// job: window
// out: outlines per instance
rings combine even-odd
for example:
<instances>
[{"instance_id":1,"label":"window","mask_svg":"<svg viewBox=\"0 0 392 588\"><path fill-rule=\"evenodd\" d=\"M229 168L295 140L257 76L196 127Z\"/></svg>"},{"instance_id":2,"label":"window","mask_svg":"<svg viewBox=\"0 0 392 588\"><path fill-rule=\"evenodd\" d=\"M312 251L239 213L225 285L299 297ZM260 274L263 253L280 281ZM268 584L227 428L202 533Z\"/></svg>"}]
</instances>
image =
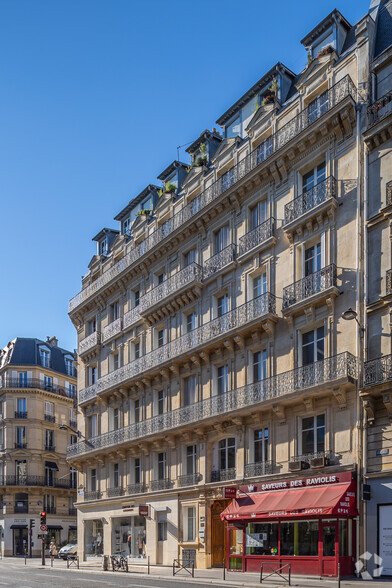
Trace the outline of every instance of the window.
<instances>
[{"instance_id":1,"label":"window","mask_svg":"<svg viewBox=\"0 0 392 588\"><path fill-rule=\"evenodd\" d=\"M16 474L16 479L19 484L25 484L27 480L27 461L25 460L16 460L15 462Z\"/></svg>"},{"instance_id":2,"label":"window","mask_svg":"<svg viewBox=\"0 0 392 588\"><path fill-rule=\"evenodd\" d=\"M90 490L94 492L98 491L97 490L97 473L96 468L94 468L90 470Z\"/></svg>"},{"instance_id":3,"label":"window","mask_svg":"<svg viewBox=\"0 0 392 588\"><path fill-rule=\"evenodd\" d=\"M267 219L267 200L262 200L250 209L250 230L254 230Z\"/></svg>"},{"instance_id":4,"label":"window","mask_svg":"<svg viewBox=\"0 0 392 588\"><path fill-rule=\"evenodd\" d=\"M103 239L99 242L99 254L102 255L107 255L108 251L108 249L107 238Z\"/></svg>"},{"instance_id":5,"label":"window","mask_svg":"<svg viewBox=\"0 0 392 588\"><path fill-rule=\"evenodd\" d=\"M196 536L196 508L193 506L185 509L186 518L185 523L185 541L194 541Z\"/></svg>"},{"instance_id":6,"label":"window","mask_svg":"<svg viewBox=\"0 0 392 588\"><path fill-rule=\"evenodd\" d=\"M45 466L45 485L48 486L53 487L55 483L55 470L51 467Z\"/></svg>"},{"instance_id":7,"label":"window","mask_svg":"<svg viewBox=\"0 0 392 588\"><path fill-rule=\"evenodd\" d=\"M318 538L319 532L317 519L312 521L295 521L281 522L281 527L280 532L281 536L280 541L280 555L301 556L318 556Z\"/></svg>"},{"instance_id":8,"label":"window","mask_svg":"<svg viewBox=\"0 0 392 588\"><path fill-rule=\"evenodd\" d=\"M246 527L246 555L264 555L273 556L278 554L279 523L248 523Z\"/></svg>"},{"instance_id":9,"label":"window","mask_svg":"<svg viewBox=\"0 0 392 588\"><path fill-rule=\"evenodd\" d=\"M41 365L44 367L50 367L50 354L49 350L42 348L39 349L40 353Z\"/></svg>"},{"instance_id":10,"label":"window","mask_svg":"<svg viewBox=\"0 0 392 588\"><path fill-rule=\"evenodd\" d=\"M186 469L187 475L195 474L196 472L197 447L196 445L191 445L186 447Z\"/></svg>"},{"instance_id":11,"label":"window","mask_svg":"<svg viewBox=\"0 0 392 588\"><path fill-rule=\"evenodd\" d=\"M97 414L94 414L88 417L87 425L88 423L89 436L90 438L95 437L98 435L98 423Z\"/></svg>"},{"instance_id":12,"label":"window","mask_svg":"<svg viewBox=\"0 0 392 588\"><path fill-rule=\"evenodd\" d=\"M135 291L134 289L133 295L134 301L133 299L134 304L134 308L135 307L139 306L140 302L140 289L136 289Z\"/></svg>"},{"instance_id":13,"label":"window","mask_svg":"<svg viewBox=\"0 0 392 588\"><path fill-rule=\"evenodd\" d=\"M19 372L18 375L18 387L23 388L27 387L28 381L28 376L27 372Z\"/></svg>"},{"instance_id":14,"label":"window","mask_svg":"<svg viewBox=\"0 0 392 588\"><path fill-rule=\"evenodd\" d=\"M70 445L72 445L76 443L77 443L77 435L71 434L70 437Z\"/></svg>"},{"instance_id":15,"label":"window","mask_svg":"<svg viewBox=\"0 0 392 588\"><path fill-rule=\"evenodd\" d=\"M160 452L162 453L158 453L158 480L164 480L166 477L166 453L164 452Z\"/></svg>"},{"instance_id":16,"label":"window","mask_svg":"<svg viewBox=\"0 0 392 588\"><path fill-rule=\"evenodd\" d=\"M71 467L70 470L70 485L71 489L76 489L77 487L77 470Z\"/></svg>"},{"instance_id":17,"label":"window","mask_svg":"<svg viewBox=\"0 0 392 588\"><path fill-rule=\"evenodd\" d=\"M215 232L214 237L214 253L216 254L218 253L228 246L229 242L229 227L230 226L226 225Z\"/></svg>"},{"instance_id":18,"label":"window","mask_svg":"<svg viewBox=\"0 0 392 588\"><path fill-rule=\"evenodd\" d=\"M140 341L135 341L132 346L133 348L134 360L136 360L140 358Z\"/></svg>"},{"instance_id":19,"label":"window","mask_svg":"<svg viewBox=\"0 0 392 588\"><path fill-rule=\"evenodd\" d=\"M94 318L87 322L87 334L89 335L94 333L95 331L96 333L96 320L95 316Z\"/></svg>"},{"instance_id":20,"label":"window","mask_svg":"<svg viewBox=\"0 0 392 588\"><path fill-rule=\"evenodd\" d=\"M114 463L113 466L113 487L118 488L120 484L119 464L120 463Z\"/></svg>"},{"instance_id":21,"label":"window","mask_svg":"<svg viewBox=\"0 0 392 588\"><path fill-rule=\"evenodd\" d=\"M73 359L67 358L65 358L65 363L66 371L67 375L72 376L74 375L74 370Z\"/></svg>"},{"instance_id":22,"label":"window","mask_svg":"<svg viewBox=\"0 0 392 588\"><path fill-rule=\"evenodd\" d=\"M239 116L235 118L230 122L228 124L225 128L225 138L232 138L241 135L241 121L240 116Z\"/></svg>"},{"instance_id":23,"label":"window","mask_svg":"<svg viewBox=\"0 0 392 588\"><path fill-rule=\"evenodd\" d=\"M184 255L184 266L186 267L195 262L196 262L196 249L194 248L190 250Z\"/></svg>"},{"instance_id":24,"label":"window","mask_svg":"<svg viewBox=\"0 0 392 588\"><path fill-rule=\"evenodd\" d=\"M110 317L109 315L110 322L112 322L118 319L120 315L119 302L120 301L115 301L114 303L110 305Z\"/></svg>"},{"instance_id":25,"label":"window","mask_svg":"<svg viewBox=\"0 0 392 588\"><path fill-rule=\"evenodd\" d=\"M52 430L45 430L45 449L48 450L54 449L55 444L54 439L54 431Z\"/></svg>"},{"instance_id":26,"label":"window","mask_svg":"<svg viewBox=\"0 0 392 588\"><path fill-rule=\"evenodd\" d=\"M157 274L157 279L158 285L162 284L165 280L166 279L165 272L160 272L162 273Z\"/></svg>"},{"instance_id":27,"label":"window","mask_svg":"<svg viewBox=\"0 0 392 588\"><path fill-rule=\"evenodd\" d=\"M254 299L258 297L267 292L267 276L266 272L263 272L263 273L253 278L253 297Z\"/></svg>"},{"instance_id":28,"label":"window","mask_svg":"<svg viewBox=\"0 0 392 588\"><path fill-rule=\"evenodd\" d=\"M45 415L52 417L54 416L54 403L52 402L45 401Z\"/></svg>"},{"instance_id":29,"label":"window","mask_svg":"<svg viewBox=\"0 0 392 588\"><path fill-rule=\"evenodd\" d=\"M157 394L158 416L159 415L165 414L164 413L166 409L166 394L164 390L160 390Z\"/></svg>"},{"instance_id":30,"label":"window","mask_svg":"<svg viewBox=\"0 0 392 588\"><path fill-rule=\"evenodd\" d=\"M27 414L27 403L26 398L17 398L17 411L19 415L23 415Z\"/></svg>"},{"instance_id":31,"label":"window","mask_svg":"<svg viewBox=\"0 0 392 588\"><path fill-rule=\"evenodd\" d=\"M260 381L266 379L267 375L267 351L265 348L264 350L258 351L253 353L253 360L252 364L253 370L253 384Z\"/></svg>"},{"instance_id":32,"label":"window","mask_svg":"<svg viewBox=\"0 0 392 588\"><path fill-rule=\"evenodd\" d=\"M157 337L158 347L162 347L165 343L165 333L164 329L160 329L157 333Z\"/></svg>"},{"instance_id":33,"label":"window","mask_svg":"<svg viewBox=\"0 0 392 588\"><path fill-rule=\"evenodd\" d=\"M114 352L112 356L112 363L113 371L117 370L119 367L119 354L118 352Z\"/></svg>"},{"instance_id":34,"label":"window","mask_svg":"<svg viewBox=\"0 0 392 588\"><path fill-rule=\"evenodd\" d=\"M316 244L309 247L305 249L304 258L304 277L308 276L320 270L321 268L321 244L320 242Z\"/></svg>"},{"instance_id":35,"label":"window","mask_svg":"<svg viewBox=\"0 0 392 588\"><path fill-rule=\"evenodd\" d=\"M188 406L195 403L196 401L196 377L197 376L193 375L186 378L185 377L184 384L184 406Z\"/></svg>"},{"instance_id":36,"label":"window","mask_svg":"<svg viewBox=\"0 0 392 588\"><path fill-rule=\"evenodd\" d=\"M235 467L235 438L227 438L219 441L219 469L222 470L230 469Z\"/></svg>"},{"instance_id":37,"label":"window","mask_svg":"<svg viewBox=\"0 0 392 588\"><path fill-rule=\"evenodd\" d=\"M335 47L335 38L334 33L332 30L324 39L320 41L315 45L312 48L312 56L314 59L321 50L329 45Z\"/></svg>"},{"instance_id":38,"label":"window","mask_svg":"<svg viewBox=\"0 0 392 588\"><path fill-rule=\"evenodd\" d=\"M17 427L16 430L16 448L25 448L26 446L26 428L24 427Z\"/></svg>"},{"instance_id":39,"label":"window","mask_svg":"<svg viewBox=\"0 0 392 588\"><path fill-rule=\"evenodd\" d=\"M44 509L47 513L54 514L55 514L55 497L52 495L45 494L43 498L43 505Z\"/></svg>"},{"instance_id":40,"label":"window","mask_svg":"<svg viewBox=\"0 0 392 588\"><path fill-rule=\"evenodd\" d=\"M305 174L302 179L302 185L304 193L312 189L316 185L325 180L326 176L326 166L324 161L316 167Z\"/></svg>"},{"instance_id":41,"label":"window","mask_svg":"<svg viewBox=\"0 0 392 588\"><path fill-rule=\"evenodd\" d=\"M122 234L125 234L129 232L130 226L130 217L126 217L128 218L123 219L122 224Z\"/></svg>"},{"instance_id":42,"label":"window","mask_svg":"<svg viewBox=\"0 0 392 588\"><path fill-rule=\"evenodd\" d=\"M254 431L254 463L260 463L268 461L268 454L269 432L268 427L261 428Z\"/></svg>"},{"instance_id":43,"label":"window","mask_svg":"<svg viewBox=\"0 0 392 588\"><path fill-rule=\"evenodd\" d=\"M316 416L304 417L301 420L301 454L311 454L325 451L325 414L321 414Z\"/></svg>"},{"instance_id":44,"label":"window","mask_svg":"<svg viewBox=\"0 0 392 588\"><path fill-rule=\"evenodd\" d=\"M302 334L302 365L305 366L324 359L324 326L322 326L310 331Z\"/></svg>"},{"instance_id":45,"label":"window","mask_svg":"<svg viewBox=\"0 0 392 588\"><path fill-rule=\"evenodd\" d=\"M141 482L141 463L140 458L135 458L134 461L134 480L135 484L140 484Z\"/></svg>"},{"instance_id":46,"label":"window","mask_svg":"<svg viewBox=\"0 0 392 588\"><path fill-rule=\"evenodd\" d=\"M89 366L88 369L88 385L90 386L95 384L97 380L97 367L95 366Z\"/></svg>"},{"instance_id":47,"label":"window","mask_svg":"<svg viewBox=\"0 0 392 588\"><path fill-rule=\"evenodd\" d=\"M217 298L217 316L219 317L227 313L228 311L228 295L227 293Z\"/></svg>"},{"instance_id":48,"label":"window","mask_svg":"<svg viewBox=\"0 0 392 588\"><path fill-rule=\"evenodd\" d=\"M329 103L329 98L328 91L325 91L308 105L308 122L312 123L322 116L322 115L328 111Z\"/></svg>"},{"instance_id":49,"label":"window","mask_svg":"<svg viewBox=\"0 0 392 588\"><path fill-rule=\"evenodd\" d=\"M141 404L140 399L136 399L134 402L134 422L137 423L141 421Z\"/></svg>"},{"instance_id":50,"label":"window","mask_svg":"<svg viewBox=\"0 0 392 588\"><path fill-rule=\"evenodd\" d=\"M75 398L76 394L76 385L68 383L68 385L66 388L67 396L71 398Z\"/></svg>"},{"instance_id":51,"label":"window","mask_svg":"<svg viewBox=\"0 0 392 588\"><path fill-rule=\"evenodd\" d=\"M229 388L229 368L228 364L224 364L226 365L220 366L217 369L217 389L218 395L228 392Z\"/></svg>"},{"instance_id":52,"label":"window","mask_svg":"<svg viewBox=\"0 0 392 588\"><path fill-rule=\"evenodd\" d=\"M192 331L196 328L196 314L194 311L186 315L186 332L188 333Z\"/></svg>"},{"instance_id":53,"label":"window","mask_svg":"<svg viewBox=\"0 0 392 588\"><path fill-rule=\"evenodd\" d=\"M118 407L117 407L113 409L113 430L118 430L120 426L119 419L120 418L119 411Z\"/></svg>"},{"instance_id":54,"label":"window","mask_svg":"<svg viewBox=\"0 0 392 588\"><path fill-rule=\"evenodd\" d=\"M44 389L48 391L51 391L53 386L53 381L52 377L51 377L44 375L44 379L43 377L44 383Z\"/></svg>"},{"instance_id":55,"label":"window","mask_svg":"<svg viewBox=\"0 0 392 588\"><path fill-rule=\"evenodd\" d=\"M158 541L166 541L167 539L167 521L160 521L162 522L158 522Z\"/></svg>"}]
</instances>

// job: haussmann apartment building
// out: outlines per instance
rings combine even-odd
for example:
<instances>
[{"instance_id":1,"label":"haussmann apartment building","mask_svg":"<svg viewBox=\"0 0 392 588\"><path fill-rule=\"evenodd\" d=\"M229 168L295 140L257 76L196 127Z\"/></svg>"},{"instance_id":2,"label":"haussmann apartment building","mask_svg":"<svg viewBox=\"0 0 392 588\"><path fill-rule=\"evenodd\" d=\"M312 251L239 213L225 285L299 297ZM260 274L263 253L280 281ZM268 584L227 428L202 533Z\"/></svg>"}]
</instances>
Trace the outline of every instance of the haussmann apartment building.
<instances>
[{"instance_id":1,"label":"haussmann apartment building","mask_svg":"<svg viewBox=\"0 0 392 588\"><path fill-rule=\"evenodd\" d=\"M95 237L97 250L82 281L82 290L70 302L70 316L78 333L78 426L83 438L68 448L68 463L78 470L78 545L82 559L115 553L129 553L131 560L171 565L174 558L193 560L200 568L225 565L232 570L257 571L263 560L291 563L293 573L325 575L350 574L367 541L362 484L383 458L372 462L363 447L371 441L365 407L373 403L379 436L388 424L385 379L374 389L364 377L364 360L390 353L390 204L391 159L382 158L390 140L390 117L370 122L370 105L391 89L390 81L376 82L384 65L376 49L383 27L381 15L392 3L373 2L370 12L353 26L336 9L303 38L305 67L297 74L279 62L216 120L221 130L204 130L188 148L189 162L174 161L157 177L162 185L150 184L117 214L118 229L103 228ZM372 263L372 245L364 239L373 232L376 245L386 251L380 263ZM379 341L381 325L385 335L381 347ZM362 206L367 193L369 213ZM371 206L374 184L378 196ZM237 488L237 500L229 495Z\"/></svg>"}]
</instances>

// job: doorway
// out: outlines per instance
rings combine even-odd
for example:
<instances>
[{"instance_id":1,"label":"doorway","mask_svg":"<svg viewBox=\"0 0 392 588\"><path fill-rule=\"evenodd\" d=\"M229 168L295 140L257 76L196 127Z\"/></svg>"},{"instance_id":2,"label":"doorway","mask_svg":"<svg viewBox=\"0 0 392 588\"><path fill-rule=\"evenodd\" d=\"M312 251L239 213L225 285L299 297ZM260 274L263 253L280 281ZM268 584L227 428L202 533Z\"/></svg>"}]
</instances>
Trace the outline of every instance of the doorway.
<instances>
[{"instance_id":1,"label":"doorway","mask_svg":"<svg viewBox=\"0 0 392 588\"><path fill-rule=\"evenodd\" d=\"M337 520L324 520L321 524L321 537L320 535L321 543L321 576L337 576L337 565L339 550Z\"/></svg>"},{"instance_id":2,"label":"doorway","mask_svg":"<svg viewBox=\"0 0 392 588\"><path fill-rule=\"evenodd\" d=\"M214 501L211 507L211 567L223 567L223 562L225 558L226 535L225 530L225 522L221 519L220 514L226 507L230 500L224 500L220 501Z\"/></svg>"},{"instance_id":3,"label":"doorway","mask_svg":"<svg viewBox=\"0 0 392 588\"><path fill-rule=\"evenodd\" d=\"M28 548L28 532L27 527L25 528L13 529L13 556L24 556L24 546L26 546L26 551Z\"/></svg>"}]
</instances>

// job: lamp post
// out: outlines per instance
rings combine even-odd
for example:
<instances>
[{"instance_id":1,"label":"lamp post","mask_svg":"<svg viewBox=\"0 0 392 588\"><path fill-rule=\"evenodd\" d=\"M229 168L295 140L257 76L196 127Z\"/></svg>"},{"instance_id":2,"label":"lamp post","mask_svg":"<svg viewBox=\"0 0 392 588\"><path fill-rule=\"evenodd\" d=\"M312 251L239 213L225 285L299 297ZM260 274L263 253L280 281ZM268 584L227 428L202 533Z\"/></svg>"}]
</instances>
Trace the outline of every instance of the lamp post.
<instances>
[{"instance_id":1,"label":"lamp post","mask_svg":"<svg viewBox=\"0 0 392 588\"><path fill-rule=\"evenodd\" d=\"M91 447L92 448L94 448L93 444L78 430L76 430L65 424L58 425L60 430L68 430L77 435L78 439L83 439L87 445Z\"/></svg>"}]
</instances>

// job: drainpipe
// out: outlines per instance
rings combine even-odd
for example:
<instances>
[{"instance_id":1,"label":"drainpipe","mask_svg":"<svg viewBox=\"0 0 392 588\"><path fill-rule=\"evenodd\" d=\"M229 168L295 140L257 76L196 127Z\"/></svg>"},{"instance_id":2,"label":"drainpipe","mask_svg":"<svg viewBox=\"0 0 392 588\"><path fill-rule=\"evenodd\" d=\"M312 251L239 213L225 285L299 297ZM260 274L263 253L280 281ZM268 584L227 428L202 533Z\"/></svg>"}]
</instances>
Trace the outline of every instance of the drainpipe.
<instances>
[{"instance_id":1,"label":"drainpipe","mask_svg":"<svg viewBox=\"0 0 392 588\"><path fill-rule=\"evenodd\" d=\"M364 308L363 325L364 329L363 334L363 361L366 361L368 354L368 348L367 313L366 308L368 296L368 233L367 229L368 207L368 148L365 142L364 145L364 212L363 216L364 260L364 293L363 297L364 303ZM367 415L365 410L363 410L363 481L366 482L367 472ZM363 552L367 552L367 501L363 501L363 506L364 510L363 515L363 523L364 537Z\"/></svg>"}]
</instances>

